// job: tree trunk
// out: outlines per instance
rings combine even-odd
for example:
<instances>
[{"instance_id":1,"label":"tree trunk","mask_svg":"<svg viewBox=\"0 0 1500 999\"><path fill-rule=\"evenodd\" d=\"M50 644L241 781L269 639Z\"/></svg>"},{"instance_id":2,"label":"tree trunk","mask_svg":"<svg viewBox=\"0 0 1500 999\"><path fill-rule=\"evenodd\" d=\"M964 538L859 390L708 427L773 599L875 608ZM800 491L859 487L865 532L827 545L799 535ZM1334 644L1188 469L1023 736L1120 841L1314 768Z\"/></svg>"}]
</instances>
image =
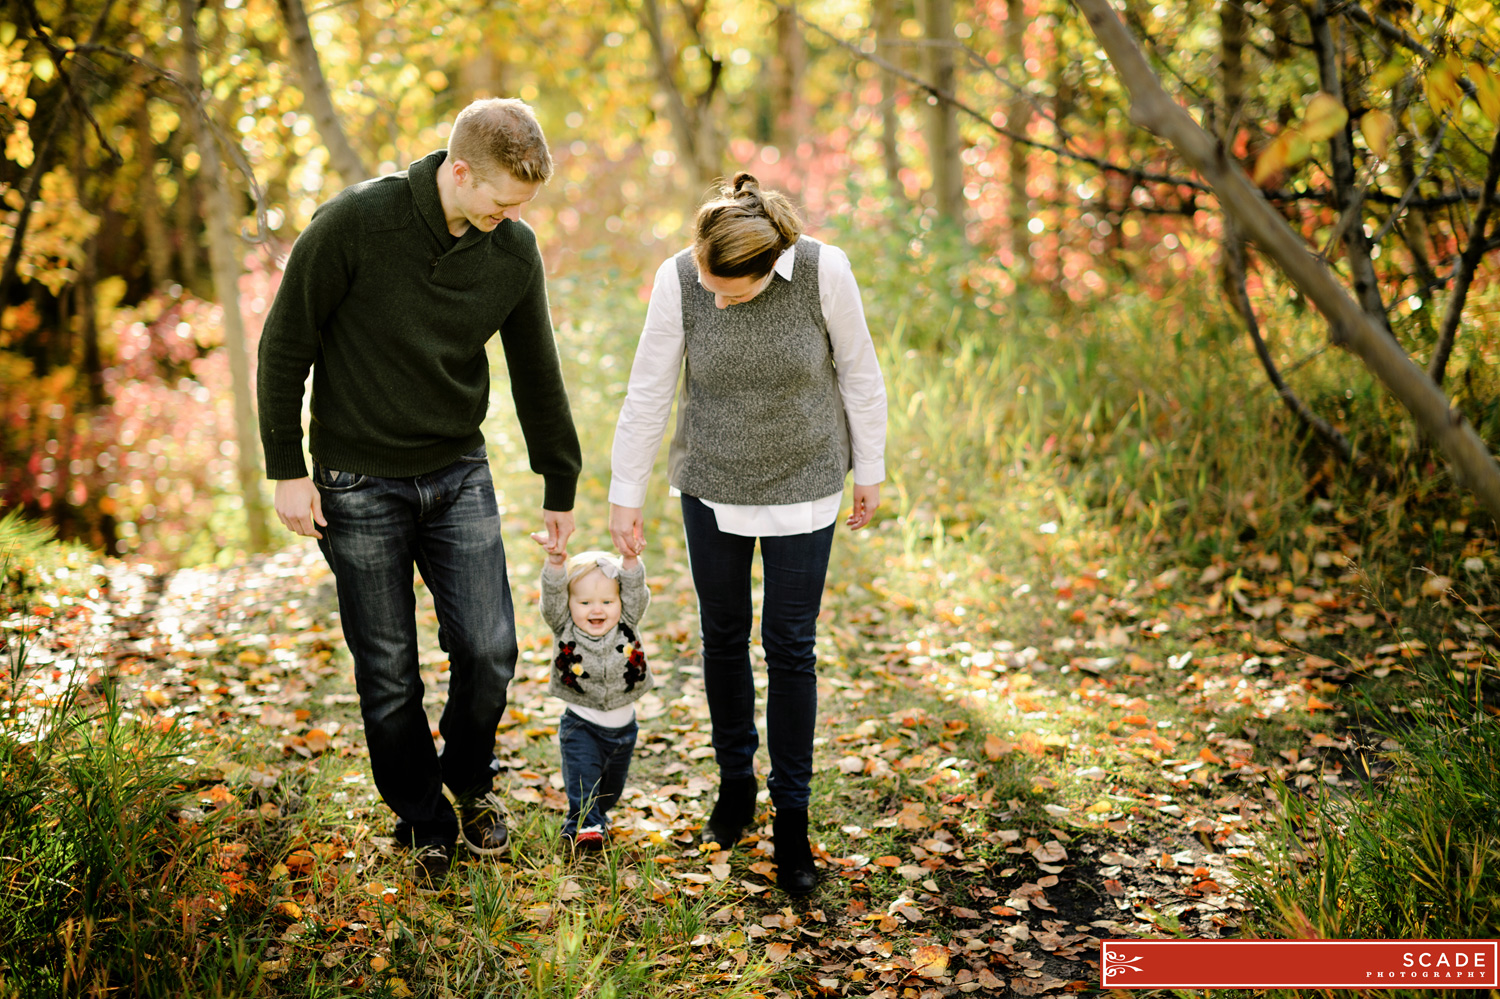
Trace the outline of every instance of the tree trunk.
<instances>
[{"instance_id":1,"label":"tree trunk","mask_svg":"<svg viewBox=\"0 0 1500 999\"><path fill-rule=\"evenodd\" d=\"M89 239L86 250L83 272L80 276L78 301L82 343L81 369L87 385L89 407L96 409L102 406L105 401L95 290L98 274L98 234Z\"/></svg>"},{"instance_id":2,"label":"tree trunk","mask_svg":"<svg viewBox=\"0 0 1500 999\"><path fill-rule=\"evenodd\" d=\"M182 286L195 291L199 286L200 272L202 216L198 189L185 168L179 147L179 153L176 157L178 190L174 205L176 217L175 233L178 267ZM186 114L196 113L191 109L185 109Z\"/></svg>"},{"instance_id":3,"label":"tree trunk","mask_svg":"<svg viewBox=\"0 0 1500 999\"><path fill-rule=\"evenodd\" d=\"M143 87L140 101L135 110L135 127L138 150L137 217L140 221L142 239L145 246L149 278L152 290L159 290L170 280L172 250L169 236L164 221L155 168L158 161L150 124L150 97Z\"/></svg>"},{"instance_id":4,"label":"tree trunk","mask_svg":"<svg viewBox=\"0 0 1500 999\"><path fill-rule=\"evenodd\" d=\"M1131 120L1169 141L1184 159L1204 176L1218 197L1223 207L1329 321L1334 341L1354 351L1412 415L1420 431L1440 446L1463 480L1494 519L1500 523L1500 469L1485 444L1432 381L1339 283L1327 265L1309 251L1303 240L1270 205L1221 143L1210 137L1168 93L1108 0L1073 0L1086 17L1129 94Z\"/></svg>"},{"instance_id":5,"label":"tree trunk","mask_svg":"<svg viewBox=\"0 0 1500 999\"><path fill-rule=\"evenodd\" d=\"M207 121L200 64L200 50L196 28L197 0L180 0L184 53L184 78L193 96L193 106L186 110L201 158L199 176L205 188L205 217L215 289L222 308L226 351L230 364L238 458L238 475L252 550L264 550L268 540L265 511L261 496L262 479L257 426L253 407L246 342L238 290L240 268L237 252L237 223L214 132Z\"/></svg>"},{"instance_id":6,"label":"tree trunk","mask_svg":"<svg viewBox=\"0 0 1500 999\"><path fill-rule=\"evenodd\" d=\"M721 176L723 152L712 104L717 94L722 75L722 62L710 54L707 46L698 47L711 61L709 82L703 93L695 96L690 105L673 77L674 54L666 38L660 8L655 0L643 0L640 13L641 23L650 40L654 67L680 156L692 173L694 189L689 193L692 208L697 206L700 196Z\"/></svg>"},{"instance_id":7,"label":"tree trunk","mask_svg":"<svg viewBox=\"0 0 1500 999\"><path fill-rule=\"evenodd\" d=\"M465 103L477 99L503 96L505 91L504 74L505 64L490 46L480 46L460 66L458 74L460 89Z\"/></svg>"},{"instance_id":8,"label":"tree trunk","mask_svg":"<svg viewBox=\"0 0 1500 999\"><path fill-rule=\"evenodd\" d=\"M882 160L888 188L893 197L904 199L904 188L900 180L901 163L900 154L900 125L897 104L898 83L896 75L883 69L880 73L881 113L882 128L881 137ZM877 50L887 61L895 62L900 59L900 52L894 48L899 42L899 22L895 7L895 0L874 0L874 22Z\"/></svg>"},{"instance_id":9,"label":"tree trunk","mask_svg":"<svg viewBox=\"0 0 1500 999\"><path fill-rule=\"evenodd\" d=\"M956 108L945 100L928 106L927 135L935 206L940 217L961 228L964 223L964 206L962 163L959 158L960 144ZM922 0L926 44L928 76L934 87L944 93L957 94L954 43L952 0Z\"/></svg>"},{"instance_id":10,"label":"tree trunk","mask_svg":"<svg viewBox=\"0 0 1500 999\"><path fill-rule=\"evenodd\" d=\"M371 172L351 144L336 112L310 31L302 0L278 0L286 26L291 58L298 75L306 104L322 139L329 151L331 164L346 186L370 177Z\"/></svg>"},{"instance_id":11,"label":"tree trunk","mask_svg":"<svg viewBox=\"0 0 1500 999\"><path fill-rule=\"evenodd\" d=\"M808 104L803 92L803 79L807 58L806 43L796 16L796 0L785 0L785 6L778 12L775 23L777 50L772 83L772 143L790 155L806 133L808 126Z\"/></svg>"},{"instance_id":12,"label":"tree trunk","mask_svg":"<svg viewBox=\"0 0 1500 999\"><path fill-rule=\"evenodd\" d=\"M18 211L5 261L0 267L0 310L8 306L10 289L15 280L33 206L39 198L41 180L46 172L53 139L58 128L66 117L67 103L61 100L55 108L47 129L40 141L33 144L34 161L26 180L21 206Z\"/></svg>"},{"instance_id":13,"label":"tree trunk","mask_svg":"<svg viewBox=\"0 0 1500 999\"><path fill-rule=\"evenodd\" d=\"M1013 139L1008 142L1008 179L1009 187L1008 210L1008 238L1012 272L1018 282L1024 280L1031 268L1030 235L1029 157L1027 146ZM1022 90L1028 77L1025 65L1025 37L1027 21L1024 0L1006 0L1006 21L1004 33L1005 63L1011 84L1017 88L1006 105L1006 125L1014 134L1025 135L1032 112L1030 101Z\"/></svg>"},{"instance_id":14,"label":"tree trunk","mask_svg":"<svg viewBox=\"0 0 1500 999\"><path fill-rule=\"evenodd\" d=\"M1356 119L1351 115L1345 125L1329 139L1335 207L1339 213L1343 231L1342 236L1357 299L1377 326L1393 337L1371 256L1371 244L1363 223L1363 189L1358 187L1353 158L1352 130ZM1348 106L1339 70L1340 52L1324 0L1315 0L1308 15L1323 90L1338 99L1341 105Z\"/></svg>"}]
</instances>

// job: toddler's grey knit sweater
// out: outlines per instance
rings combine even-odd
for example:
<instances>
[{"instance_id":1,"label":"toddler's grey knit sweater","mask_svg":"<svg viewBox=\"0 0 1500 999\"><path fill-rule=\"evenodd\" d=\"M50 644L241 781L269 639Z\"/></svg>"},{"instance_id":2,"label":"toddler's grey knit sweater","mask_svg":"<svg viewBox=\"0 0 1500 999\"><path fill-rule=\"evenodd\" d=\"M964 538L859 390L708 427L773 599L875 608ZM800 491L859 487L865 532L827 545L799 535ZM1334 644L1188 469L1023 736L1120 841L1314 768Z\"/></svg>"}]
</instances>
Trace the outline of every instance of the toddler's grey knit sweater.
<instances>
[{"instance_id":1,"label":"toddler's grey knit sweater","mask_svg":"<svg viewBox=\"0 0 1500 999\"><path fill-rule=\"evenodd\" d=\"M541 607L543 616L556 635L555 653L549 681L549 693L569 703L606 711L634 702L655 684L636 629L651 599L646 585L644 565L639 563L633 570L621 570L618 579L622 612L618 624L603 636L593 637L575 625L568 606L567 569L544 562L541 578Z\"/></svg>"}]
</instances>

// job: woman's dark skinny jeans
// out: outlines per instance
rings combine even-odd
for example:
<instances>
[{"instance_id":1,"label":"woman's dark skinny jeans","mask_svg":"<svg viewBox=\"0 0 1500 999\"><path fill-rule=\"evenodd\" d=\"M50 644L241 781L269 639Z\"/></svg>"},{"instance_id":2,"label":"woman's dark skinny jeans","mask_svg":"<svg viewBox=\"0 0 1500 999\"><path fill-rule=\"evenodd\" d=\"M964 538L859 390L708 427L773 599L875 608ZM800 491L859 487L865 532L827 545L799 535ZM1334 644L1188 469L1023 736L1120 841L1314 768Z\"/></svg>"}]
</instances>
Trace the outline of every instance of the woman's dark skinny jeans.
<instances>
[{"instance_id":1,"label":"woman's dark skinny jeans","mask_svg":"<svg viewBox=\"0 0 1500 999\"><path fill-rule=\"evenodd\" d=\"M691 570L700 605L705 690L712 720L712 740L722 779L751 778L758 737L755 721L755 693L749 651L752 620L751 567L758 539L761 548L764 578L761 638L767 661L768 681L766 735L772 770L767 784L777 810L805 810L808 806L817 710L816 629L835 525L807 534L756 539L719 531L714 511L695 497L682 496L682 510Z\"/></svg>"}]
</instances>

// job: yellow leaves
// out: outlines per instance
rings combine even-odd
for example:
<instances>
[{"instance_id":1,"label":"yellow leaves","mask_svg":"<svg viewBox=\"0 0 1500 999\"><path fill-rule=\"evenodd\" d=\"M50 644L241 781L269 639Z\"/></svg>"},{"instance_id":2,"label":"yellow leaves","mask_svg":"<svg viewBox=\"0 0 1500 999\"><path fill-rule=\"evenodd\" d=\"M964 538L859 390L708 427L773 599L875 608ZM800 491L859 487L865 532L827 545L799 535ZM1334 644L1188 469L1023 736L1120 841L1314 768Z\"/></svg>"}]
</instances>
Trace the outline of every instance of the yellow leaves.
<instances>
[{"instance_id":1,"label":"yellow leaves","mask_svg":"<svg viewBox=\"0 0 1500 999\"><path fill-rule=\"evenodd\" d=\"M1252 178L1257 185L1262 185L1281 172L1302 162L1312 154L1312 142L1326 140L1345 126L1348 119L1347 111L1334 95L1320 92L1310 98L1302 121L1287 128L1260 151L1252 172Z\"/></svg>"},{"instance_id":2,"label":"yellow leaves","mask_svg":"<svg viewBox=\"0 0 1500 999\"><path fill-rule=\"evenodd\" d=\"M1325 141L1331 138L1346 126L1349 116L1342 102L1332 94L1320 91L1310 99L1305 110L1301 130L1303 134L1310 142Z\"/></svg>"},{"instance_id":3,"label":"yellow leaves","mask_svg":"<svg viewBox=\"0 0 1500 999\"><path fill-rule=\"evenodd\" d=\"M1406 64L1401 59L1393 59L1382 66L1370 79L1370 87L1376 91L1387 91L1404 77L1406 70Z\"/></svg>"},{"instance_id":4,"label":"yellow leaves","mask_svg":"<svg viewBox=\"0 0 1500 999\"><path fill-rule=\"evenodd\" d=\"M1463 92L1459 81L1462 76L1462 64L1456 58L1446 57L1428 68L1425 79L1429 105L1435 115L1442 116L1451 111L1456 111L1461 103Z\"/></svg>"},{"instance_id":5,"label":"yellow leaves","mask_svg":"<svg viewBox=\"0 0 1500 999\"><path fill-rule=\"evenodd\" d=\"M1387 157L1390 137L1395 127L1395 122L1390 113L1377 109L1368 112L1360 118L1360 131L1369 149L1378 157L1383 159Z\"/></svg>"},{"instance_id":6,"label":"yellow leaves","mask_svg":"<svg viewBox=\"0 0 1500 999\"><path fill-rule=\"evenodd\" d=\"M1500 75L1486 67L1476 63L1469 63L1469 73L1475 88L1477 100L1482 111L1492 124L1500 125Z\"/></svg>"},{"instance_id":7,"label":"yellow leaves","mask_svg":"<svg viewBox=\"0 0 1500 999\"><path fill-rule=\"evenodd\" d=\"M30 167L34 161L34 148L30 135L28 122L24 120L17 120L11 132L6 136L5 151L5 157L24 169Z\"/></svg>"}]
</instances>

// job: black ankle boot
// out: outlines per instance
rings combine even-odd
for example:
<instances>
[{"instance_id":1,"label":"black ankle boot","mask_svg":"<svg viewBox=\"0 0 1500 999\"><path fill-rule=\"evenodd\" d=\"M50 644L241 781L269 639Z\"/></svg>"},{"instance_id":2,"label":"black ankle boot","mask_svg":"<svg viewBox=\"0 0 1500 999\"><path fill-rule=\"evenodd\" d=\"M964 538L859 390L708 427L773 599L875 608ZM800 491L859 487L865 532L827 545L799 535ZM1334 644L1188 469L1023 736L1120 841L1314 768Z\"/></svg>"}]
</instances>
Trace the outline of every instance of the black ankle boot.
<instances>
[{"instance_id":1,"label":"black ankle boot","mask_svg":"<svg viewBox=\"0 0 1500 999\"><path fill-rule=\"evenodd\" d=\"M743 778L721 779L721 785L715 805L699 836L700 845L716 841L721 849L728 850L735 846L743 834L744 827L754 819L758 785L754 775Z\"/></svg>"},{"instance_id":2,"label":"black ankle boot","mask_svg":"<svg viewBox=\"0 0 1500 999\"><path fill-rule=\"evenodd\" d=\"M817 887L818 877L808 838L808 814L806 810L777 809L773 819L774 858L777 864L777 886L788 895L800 896L810 894Z\"/></svg>"}]
</instances>

